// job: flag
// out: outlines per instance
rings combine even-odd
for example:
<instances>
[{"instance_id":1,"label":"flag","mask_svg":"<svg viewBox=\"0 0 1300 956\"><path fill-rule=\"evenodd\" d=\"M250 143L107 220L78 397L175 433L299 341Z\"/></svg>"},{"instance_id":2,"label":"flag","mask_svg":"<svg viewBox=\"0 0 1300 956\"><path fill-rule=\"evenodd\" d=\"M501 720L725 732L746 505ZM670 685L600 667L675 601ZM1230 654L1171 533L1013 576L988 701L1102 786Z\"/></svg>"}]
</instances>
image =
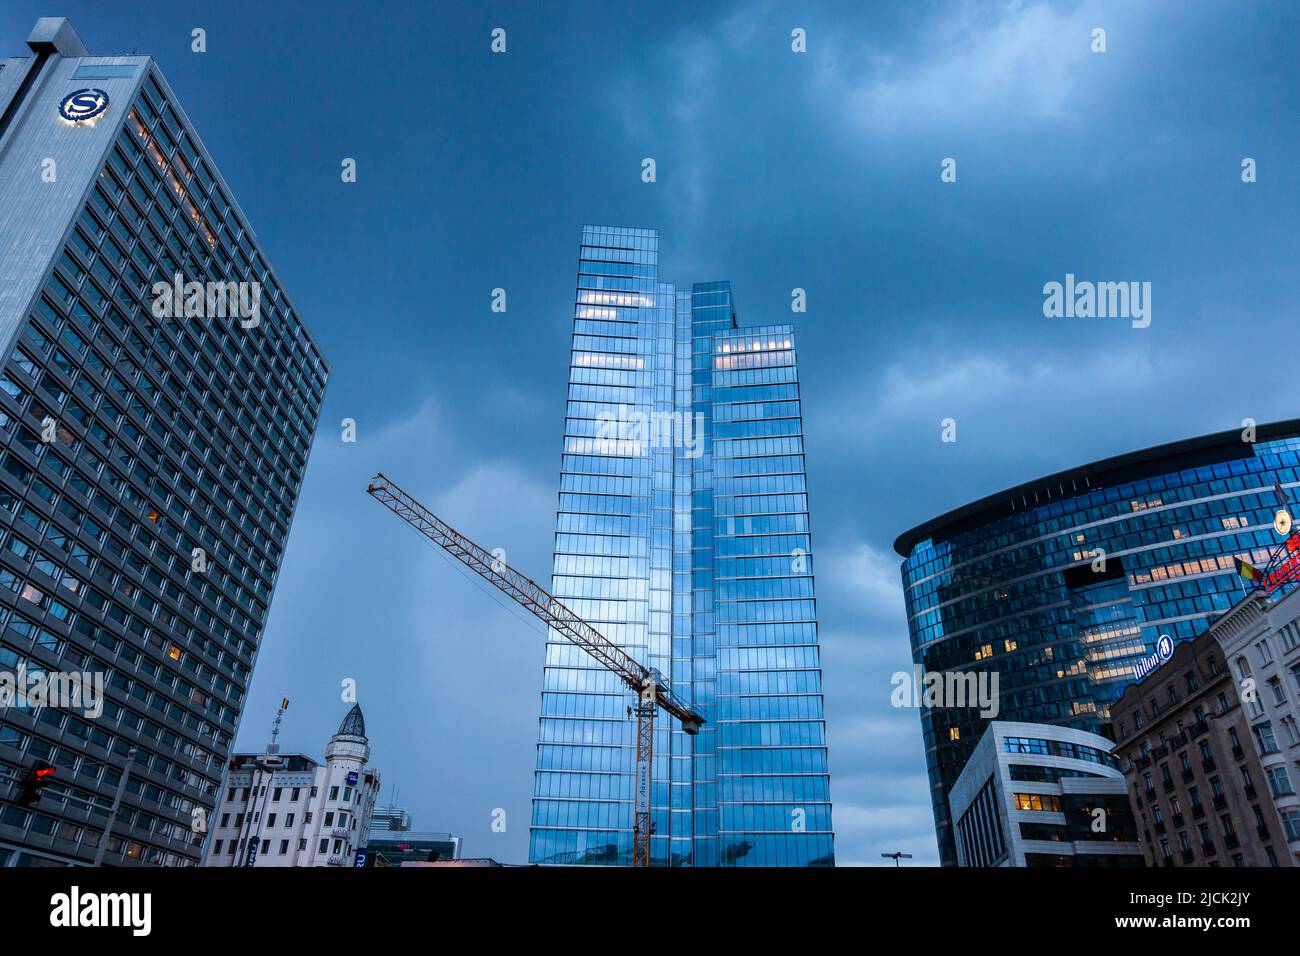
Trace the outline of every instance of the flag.
<instances>
[{"instance_id":1,"label":"flag","mask_svg":"<svg viewBox=\"0 0 1300 956\"><path fill-rule=\"evenodd\" d=\"M1283 508L1289 508L1291 503L1288 494L1279 482L1274 484L1274 490L1279 506Z\"/></svg>"},{"instance_id":2,"label":"flag","mask_svg":"<svg viewBox=\"0 0 1300 956\"><path fill-rule=\"evenodd\" d=\"M1235 559L1237 573L1242 577L1248 580L1256 581L1262 579L1262 573L1251 564L1239 558Z\"/></svg>"}]
</instances>

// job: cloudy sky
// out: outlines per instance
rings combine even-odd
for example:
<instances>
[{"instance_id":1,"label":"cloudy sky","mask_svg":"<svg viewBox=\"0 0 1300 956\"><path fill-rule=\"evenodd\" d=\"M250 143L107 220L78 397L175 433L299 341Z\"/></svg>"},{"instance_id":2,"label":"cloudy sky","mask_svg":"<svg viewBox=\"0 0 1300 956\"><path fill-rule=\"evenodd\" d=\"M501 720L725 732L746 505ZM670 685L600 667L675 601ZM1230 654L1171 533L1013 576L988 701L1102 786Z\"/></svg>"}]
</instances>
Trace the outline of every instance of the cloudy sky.
<instances>
[{"instance_id":1,"label":"cloudy sky","mask_svg":"<svg viewBox=\"0 0 1300 956\"><path fill-rule=\"evenodd\" d=\"M549 577L579 227L590 222L659 228L662 278L679 283L730 278L743 324L789 321L791 288L808 290L798 327L839 862L875 865L887 849L937 861L917 713L889 706L890 675L910 664L893 537L924 519L1022 480L1147 445L1297 414L1279 363L1295 331L1300 7L1288 2L1039 2L811 4L589 3L463 3L243 2L153 4L8 0L0 14L7 54L17 54L37 15L69 15L92 53L141 52L155 55L333 366L324 412L237 744L261 748L281 695L293 700L281 736L286 748L318 755L345 711L339 684L355 678L387 793L413 808L418 827L461 833L467 854L524 862L544 638L535 626L468 579L364 494L367 478L381 469L473 537L542 581ZM1126 319L1044 318L1043 285L1065 278L1152 283L1151 327L1135 330ZM507 53L488 51L492 28L506 29ZM508 290L507 313L489 311L494 287ZM940 442L941 419L957 420L957 443ZM642 158L656 159L658 182L641 183ZM341 419L357 420L358 442L341 442ZM356 158L358 182L341 183L343 158ZM190 52L193 28L207 30L207 53ZM807 53L791 52L793 28L806 30ZM1244 158L1255 159L1258 182L1242 183ZM956 159L957 182L939 179L946 157ZM1092 53L1094 28L1106 30L1106 53ZM495 809L506 810L506 833L490 830Z\"/></svg>"}]
</instances>

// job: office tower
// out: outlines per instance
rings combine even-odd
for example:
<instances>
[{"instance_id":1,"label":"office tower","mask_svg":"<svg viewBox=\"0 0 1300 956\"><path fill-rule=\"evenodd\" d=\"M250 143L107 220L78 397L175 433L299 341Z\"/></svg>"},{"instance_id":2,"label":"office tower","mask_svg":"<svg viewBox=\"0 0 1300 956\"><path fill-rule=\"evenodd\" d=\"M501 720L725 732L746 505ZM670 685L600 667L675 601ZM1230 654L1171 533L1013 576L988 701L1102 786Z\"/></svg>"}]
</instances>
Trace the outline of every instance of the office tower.
<instances>
[{"instance_id":1,"label":"office tower","mask_svg":"<svg viewBox=\"0 0 1300 956\"><path fill-rule=\"evenodd\" d=\"M28 42L33 56L0 60L0 337L4 344L0 402L0 672L81 672L104 679L103 708L42 706L29 696L0 709L0 775L47 762L57 773L35 807L18 806L11 788L0 784L0 864L94 862L124 767L131 767L103 862L113 865L195 865L229 754L270 602L324 390L328 368L271 269L246 219L152 58L145 56L89 56L66 19L40 19Z\"/></svg>"},{"instance_id":2,"label":"office tower","mask_svg":"<svg viewBox=\"0 0 1300 956\"><path fill-rule=\"evenodd\" d=\"M413 816L407 808L391 804L374 807L370 822L369 866L400 866L404 863L459 860L461 856L461 838L448 832L412 830Z\"/></svg>"},{"instance_id":3,"label":"office tower","mask_svg":"<svg viewBox=\"0 0 1300 956\"><path fill-rule=\"evenodd\" d=\"M367 865L371 818L380 785L379 771L364 768L369 758L369 743L360 706L354 704L326 746L324 765L302 754L283 755L274 740L263 754L234 754L202 861L204 867L362 867Z\"/></svg>"},{"instance_id":4,"label":"office tower","mask_svg":"<svg viewBox=\"0 0 1300 956\"><path fill-rule=\"evenodd\" d=\"M1186 440L1096 462L992 495L920 525L897 538L914 663L926 671L998 674L1000 690L999 719L1058 724L1098 733L1111 721L1110 709L1165 633L1173 643L1196 637L1243 593L1244 583L1235 571L1236 558L1264 566L1277 539L1271 526L1278 501L1275 484L1300 485L1300 420ZM978 708L947 706L920 710L941 859L946 866L957 862L947 795L985 727Z\"/></svg>"},{"instance_id":5,"label":"office tower","mask_svg":"<svg viewBox=\"0 0 1300 956\"><path fill-rule=\"evenodd\" d=\"M674 690L708 721L694 740L662 713L656 721L652 809L652 862L656 865L735 866L832 865L834 860L797 365L791 326L738 327L729 282L696 283L688 294L658 279L658 235L656 230L589 226L582 229L552 593L639 661L669 677ZM632 856L634 725L627 712L632 698L615 677L560 636L550 635L546 655L530 851L533 863L628 865Z\"/></svg>"},{"instance_id":6,"label":"office tower","mask_svg":"<svg viewBox=\"0 0 1300 956\"><path fill-rule=\"evenodd\" d=\"M1042 724L990 721L952 790L951 799L959 865L971 867L1142 867L1143 860L1122 774L1107 738L1074 729Z\"/></svg>"},{"instance_id":7,"label":"office tower","mask_svg":"<svg viewBox=\"0 0 1300 956\"><path fill-rule=\"evenodd\" d=\"M375 805L371 820L370 829L371 835L387 832L409 831L411 829L412 817L409 809L392 804Z\"/></svg>"},{"instance_id":8,"label":"office tower","mask_svg":"<svg viewBox=\"0 0 1300 956\"><path fill-rule=\"evenodd\" d=\"M1270 795L1261 758L1270 754L1285 776L1286 758L1275 748L1261 755L1251 746L1252 722L1258 733L1269 725L1258 697L1244 707L1217 635L1229 621L1241 625L1254 609L1240 605L1196 639L1180 643L1138 682L1130 684L1112 708L1112 727L1116 741L1114 749L1124 773L1147 860L1154 866L1292 866L1297 862L1287 847L1287 831ZM1269 634L1259 634L1256 639L1269 640Z\"/></svg>"}]
</instances>

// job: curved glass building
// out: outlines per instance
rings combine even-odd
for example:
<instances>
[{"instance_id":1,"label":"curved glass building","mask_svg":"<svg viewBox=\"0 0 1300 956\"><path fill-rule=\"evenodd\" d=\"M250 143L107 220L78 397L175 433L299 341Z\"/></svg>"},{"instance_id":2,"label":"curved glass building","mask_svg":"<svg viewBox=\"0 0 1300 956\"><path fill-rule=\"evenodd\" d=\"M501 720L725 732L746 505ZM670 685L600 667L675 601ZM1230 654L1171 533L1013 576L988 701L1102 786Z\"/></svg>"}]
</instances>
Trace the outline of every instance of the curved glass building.
<instances>
[{"instance_id":1,"label":"curved glass building","mask_svg":"<svg viewBox=\"0 0 1300 956\"><path fill-rule=\"evenodd\" d=\"M1134 678L1134 665L1152 655L1161 633L1181 642L1194 637L1246 592L1235 569L1236 557L1263 568L1278 540L1271 526L1279 501L1275 484L1290 490L1300 483L1300 419L1257 427L1253 435L1233 431L1172 443L1078 467L989 496L915 527L897 539L914 662L920 670L996 675L1000 720L1051 723L1106 734L1111 705ZM942 864L957 864L947 795L988 722L977 707L935 706L920 710Z\"/></svg>"}]
</instances>

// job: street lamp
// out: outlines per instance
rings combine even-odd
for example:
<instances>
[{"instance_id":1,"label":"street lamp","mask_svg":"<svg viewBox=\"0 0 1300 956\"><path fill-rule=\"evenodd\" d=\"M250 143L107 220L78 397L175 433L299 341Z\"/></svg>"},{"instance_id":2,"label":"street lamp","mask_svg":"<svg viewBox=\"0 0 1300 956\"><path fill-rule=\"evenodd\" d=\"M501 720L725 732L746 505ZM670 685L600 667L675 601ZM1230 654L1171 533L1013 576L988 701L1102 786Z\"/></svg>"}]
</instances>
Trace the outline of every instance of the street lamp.
<instances>
[{"instance_id":1,"label":"street lamp","mask_svg":"<svg viewBox=\"0 0 1300 956\"><path fill-rule=\"evenodd\" d=\"M882 858L892 858L895 862L896 868L900 867L900 859L905 858L910 860L913 856L909 853L904 853L900 851L898 851L891 853L881 853Z\"/></svg>"},{"instance_id":2,"label":"street lamp","mask_svg":"<svg viewBox=\"0 0 1300 956\"><path fill-rule=\"evenodd\" d=\"M98 867L102 866L116 816L120 809L122 800L130 774L130 770L139 749L133 745L128 751L113 803L109 810L107 819L94 860L93 866Z\"/></svg>"}]
</instances>

